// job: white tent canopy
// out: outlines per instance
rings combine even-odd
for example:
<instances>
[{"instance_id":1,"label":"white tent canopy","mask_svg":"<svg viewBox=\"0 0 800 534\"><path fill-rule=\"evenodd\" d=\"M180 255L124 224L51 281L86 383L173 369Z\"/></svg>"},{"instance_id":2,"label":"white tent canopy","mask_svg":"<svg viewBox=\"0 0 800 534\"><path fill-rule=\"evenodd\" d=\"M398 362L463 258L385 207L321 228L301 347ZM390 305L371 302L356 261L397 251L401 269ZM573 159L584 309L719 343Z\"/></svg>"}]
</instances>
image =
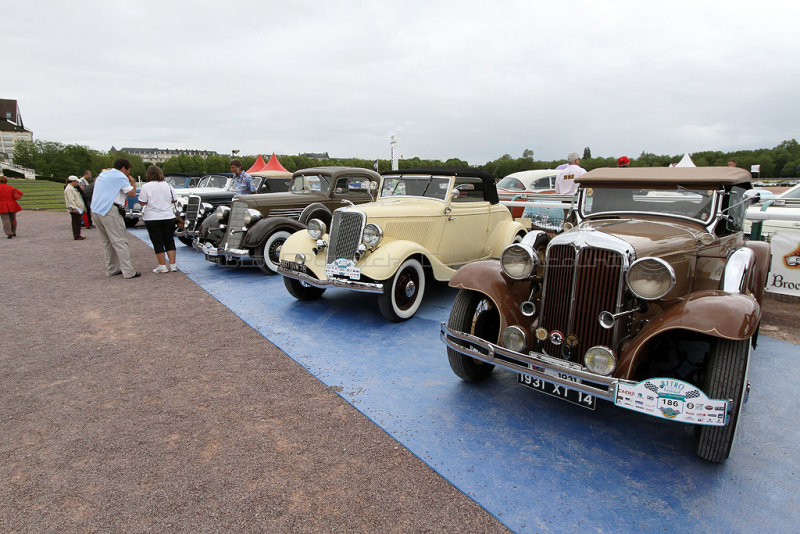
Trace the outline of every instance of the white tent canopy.
<instances>
[{"instance_id":1,"label":"white tent canopy","mask_svg":"<svg viewBox=\"0 0 800 534\"><path fill-rule=\"evenodd\" d=\"M678 163L673 166L677 167L696 167L688 153L685 153L683 157Z\"/></svg>"}]
</instances>

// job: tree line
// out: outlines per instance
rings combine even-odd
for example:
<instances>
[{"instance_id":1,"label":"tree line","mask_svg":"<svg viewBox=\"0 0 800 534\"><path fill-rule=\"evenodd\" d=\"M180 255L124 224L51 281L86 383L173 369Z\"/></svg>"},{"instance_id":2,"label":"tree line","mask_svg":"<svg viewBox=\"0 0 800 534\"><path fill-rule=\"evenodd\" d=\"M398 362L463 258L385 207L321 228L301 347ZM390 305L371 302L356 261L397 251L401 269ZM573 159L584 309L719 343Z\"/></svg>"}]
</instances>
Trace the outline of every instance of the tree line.
<instances>
[{"instance_id":1,"label":"tree line","mask_svg":"<svg viewBox=\"0 0 800 534\"><path fill-rule=\"evenodd\" d=\"M132 175L142 177L150 164L139 156L117 151L102 152L80 145L37 140L33 141L19 141L15 144L14 163L37 170L37 177L62 182L69 175L79 175L89 169L95 176L104 169L112 167L115 159L125 156L132 164ZM800 144L794 139L784 141L774 148L728 152L706 151L690 154L696 166L725 166L730 159L735 159L739 167L750 170L751 165L760 165L760 178L800 177ZM229 172L230 157L223 155L199 156L177 155L159 165L166 174L178 173L203 174ZM491 175L499 178L517 171L555 168L566 160L535 160L533 150L527 148L518 159L507 154L476 167ZM340 158L316 159L304 156L278 155L279 161L290 172L309 167L338 165L373 169L376 160L356 158ZM440 160L421 159L416 157L399 160L400 170L419 167L468 167L468 162L455 158ZM678 162L684 155L658 155L644 152L637 157L630 157L632 167L665 167ZM595 168L616 166L616 157L592 157L590 147L585 147L581 167L590 170ZM255 163L257 155L238 157L246 170ZM391 170L391 160L378 159L378 172ZM6 171L10 175L14 175L13 171Z\"/></svg>"}]
</instances>

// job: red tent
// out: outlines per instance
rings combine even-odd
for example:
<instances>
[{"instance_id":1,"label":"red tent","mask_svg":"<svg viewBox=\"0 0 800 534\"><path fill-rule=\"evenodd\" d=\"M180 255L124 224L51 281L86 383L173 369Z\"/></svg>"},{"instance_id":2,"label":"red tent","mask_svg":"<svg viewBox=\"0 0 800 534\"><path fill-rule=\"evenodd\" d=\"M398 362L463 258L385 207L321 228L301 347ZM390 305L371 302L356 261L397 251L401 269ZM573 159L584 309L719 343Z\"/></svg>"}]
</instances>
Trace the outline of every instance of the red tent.
<instances>
[{"instance_id":1,"label":"red tent","mask_svg":"<svg viewBox=\"0 0 800 534\"><path fill-rule=\"evenodd\" d=\"M259 154L257 159L253 166L246 171L248 173L257 172L265 170L267 166L263 159L261 155Z\"/></svg>"},{"instance_id":2,"label":"red tent","mask_svg":"<svg viewBox=\"0 0 800 534\"><path fill-rule=\"evenodd\" d=\"M275 171L290 172L282 166L274 152L263 170L271 170Z\"/></svg>"}]
</instances>

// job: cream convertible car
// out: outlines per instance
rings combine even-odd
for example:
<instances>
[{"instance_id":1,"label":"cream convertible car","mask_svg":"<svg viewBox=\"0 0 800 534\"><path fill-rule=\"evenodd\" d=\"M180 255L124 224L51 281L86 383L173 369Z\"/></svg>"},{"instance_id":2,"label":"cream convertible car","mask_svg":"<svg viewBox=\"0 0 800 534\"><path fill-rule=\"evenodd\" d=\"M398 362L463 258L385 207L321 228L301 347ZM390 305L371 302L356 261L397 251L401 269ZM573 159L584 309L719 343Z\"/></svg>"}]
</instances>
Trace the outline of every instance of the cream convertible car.
<instances>
[{"instance_id":1,"label":"cream convertible car","mask_svg":"<svg viewBox=\"0 0 800 534\"><path fill-rule=\"evenodd\" d=\"M524 226L512 220L508 209L499 203L494 178L480 171L438 168L394 171L382 175L380 195L376 202L337 209L332 216L330 234L322 221L312 219L308 224L308 230L297 232L287 239L281 250L279 271L288 290L298 300L312 300L320 297L327 287L338 287L378 294L381 313L390 321L398 322L413 317L424 295L426 270L438 281L448 281L460 266L479 259L499 258L504 248L525 235Z\"/></svg>"}]
</instances>

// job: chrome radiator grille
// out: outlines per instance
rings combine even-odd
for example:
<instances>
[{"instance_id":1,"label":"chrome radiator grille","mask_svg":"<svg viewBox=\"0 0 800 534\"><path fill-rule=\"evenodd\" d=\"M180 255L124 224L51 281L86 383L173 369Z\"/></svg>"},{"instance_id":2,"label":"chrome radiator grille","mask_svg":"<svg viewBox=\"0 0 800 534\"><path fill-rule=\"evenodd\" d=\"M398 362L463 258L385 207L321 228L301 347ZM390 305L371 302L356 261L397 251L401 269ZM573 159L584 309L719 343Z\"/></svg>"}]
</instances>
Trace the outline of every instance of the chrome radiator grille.
<instances>
[{"instance_id":1,"label":"chrome radiator grille","mask_svg":"<svg viewBox=\"0 0 800 534\"><path fill-rule=\"evenodd\" d=\"M615 349L613 342L614 329L606 330L599 325L598 316L603 311L617 312L623 269L622 255L610 250L597 248L576 248L570 245L554 245L548 252L544 282L545 292L543 299L540 324L550 335L554 331L562 332L564 341L559 345L553 344L551 335L544 341L543 350L552 356L567 357L574 360L580 359L587 349L596 345L603 345Z\"/></svg>"},{"instance_id":2,"label":"chrome radiator grille","mask_svg":"<svg viewBox=\"0 0 800 534\"><path fill-rule=\"evenodd\" d=\"M243 216L248 206L243 202L234 202L231 209L228 220L228 228L226 234L226 242L227 248L236 249L240 248L243 238L245 234L241 230L244 226Z\"/></svg>"},{"instance_id":3,"label":"chrome radiator grille","mask_svg":"<svg viewBox=\"0 0 800 534\"><path fill-rule=\"evenodd\" d=\"M199 196L190 195L184 210L185 214L185 224L188 231L194 230L196 223L201 201Z\"/></svg>"},{"instance_id":4,"label":"chrome radiator grille","mask_svg":"<svg viewBox=\"0 0 800 534\"><path fill-rule=\"evenodd\" d=\"M363 213L337 210L333 215L330 233L330 242L327 254L327 264L341 258L352 259L361 240L363 228L365 223Z\"/></svg>"}]
</instances>

